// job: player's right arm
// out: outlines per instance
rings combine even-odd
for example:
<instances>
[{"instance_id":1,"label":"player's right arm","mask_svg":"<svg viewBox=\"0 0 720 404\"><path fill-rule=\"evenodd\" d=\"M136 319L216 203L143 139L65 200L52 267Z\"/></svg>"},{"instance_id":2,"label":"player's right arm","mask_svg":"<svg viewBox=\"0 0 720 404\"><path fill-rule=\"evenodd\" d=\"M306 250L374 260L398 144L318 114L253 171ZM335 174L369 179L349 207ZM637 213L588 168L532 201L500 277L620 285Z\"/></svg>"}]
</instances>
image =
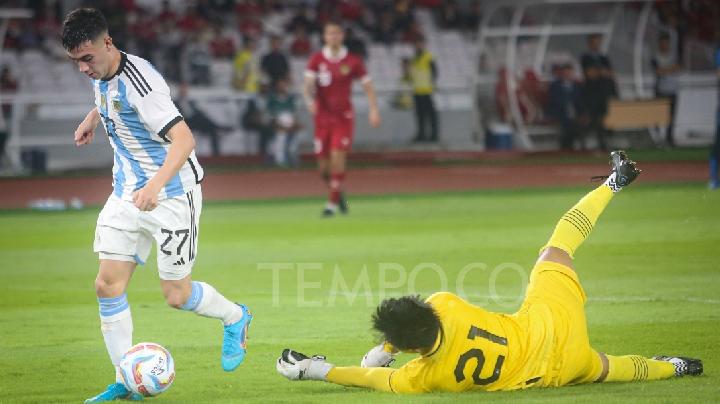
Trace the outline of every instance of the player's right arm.
<instances>
[{"instance_id":1,"label":"player's right arm","mask_svg":"<svg viewBox=\"0 0 720 404\"><path fill-rule=\"evenodd\" d=\"M316 89L316 82L318 67L317 55L313 55L308 62L308 64L304 74L303 93L304 102L309 112L314 116L317 112L317 106L315 97Z\"/></svg>"},{"instance_id":2,"label":"player's right arm","mask_svg":"<svg viewBox=\"0 0 720 404\"><path fill-rule=\"evenodd\" d=\"M310 77L306 74L304 79L303 94L305 104L309 112L313 115L316 115L317 109L315 98L315 77Z\"/></svg>"},{"instance_id":3,"label":"player's right arm","mask_svg":"<svg viewBox=\"0 0 720 404\"><path fill-rule=\"evenodd\" d=\"M326 377L326 381L336 384L352 387L358 387L367 388L380 391L389 392L393 392L391 385L391 378L396 369L388 368L384 367L380 368L344 367L334 367L328 373Z\"/></svg>"},{"instance_id":4,"label":"player's right arm","mask_svg":"<svg viewBox=\"0 0 720 404\"><path fill-rule=\"evenodd\" d=\"M99 112L97 108L93 108L87 115L83 121L79 125L74 134L74 139L76 146L80 146L91 143L93 139L94 135L94 131L99 123L101 118Z\"/></svg>"}]
</instances>

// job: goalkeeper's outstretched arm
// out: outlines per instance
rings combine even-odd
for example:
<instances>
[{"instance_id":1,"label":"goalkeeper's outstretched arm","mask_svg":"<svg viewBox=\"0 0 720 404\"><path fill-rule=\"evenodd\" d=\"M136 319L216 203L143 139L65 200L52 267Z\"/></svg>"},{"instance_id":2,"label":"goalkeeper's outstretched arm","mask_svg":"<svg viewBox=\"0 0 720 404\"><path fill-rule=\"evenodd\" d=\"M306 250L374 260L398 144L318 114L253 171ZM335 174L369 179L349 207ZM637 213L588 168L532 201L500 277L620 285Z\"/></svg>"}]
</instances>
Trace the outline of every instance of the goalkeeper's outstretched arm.
<instances>
[{"instance_id":1,"label":"goalkeeper's outstretched arm","mask_svg":"<svg viewBox=\"0 0 720 404\"><path fill-rule=\"evenodd\" d=\"M326 361L324 356L316 355L311 357L296 351L285 349L276 362L277 371L282 375L290 380L313 380L324 381L345 386L366 388L385 392L408 393L416 392L409 383L401 383L399 387L394 388L391 384L393 376L399 370L386 367L337 367Z\"/></svg>"},{"instance_id":2,"label":"goalkeeper's outstretched arm","mask_svg":"<svg viewBox=\"0 0 720 404\"><path fill-rule=\"evenodd\" d=\"M392 388L390 384L391 376L397 369L383 367L377 368L349 367L334 367L326 374L326 381L344 386L359 387L388 392L393 392Z\"/></svg>"}]
</instances>

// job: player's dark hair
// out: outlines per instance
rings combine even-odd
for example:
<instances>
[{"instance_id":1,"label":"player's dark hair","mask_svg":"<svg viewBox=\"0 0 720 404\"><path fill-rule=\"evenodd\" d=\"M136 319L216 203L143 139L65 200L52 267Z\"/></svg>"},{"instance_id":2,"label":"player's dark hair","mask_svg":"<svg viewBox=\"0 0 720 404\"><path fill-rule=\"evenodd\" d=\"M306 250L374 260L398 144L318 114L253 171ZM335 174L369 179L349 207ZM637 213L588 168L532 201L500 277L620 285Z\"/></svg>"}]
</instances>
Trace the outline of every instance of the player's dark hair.
<instances>
[{"instance_id":1,"label":"player's dark hair","mask_svg":"<svg viewBox=\"0 0 720 404\"><path fill-rule=\"evenodd\" d=\"M383 300L376 309L372 316L373 328L383 336L384 340L401 350L422 349L429 349L434 345L440 328L440 321L432 306L422 300L418 295L413 296L405 296L398 298L391 298Z\"/></svg>"},{"instance_id":2,"label":"player's dark hair","mask_svg":"<svg viewBox=\"0 0 720 404\"><path fill-rule=\"evenodd\" d=\"M79 8L69 13L66 17L63 23L62 34L62 45L68 51L76 49L81 45L87 41L94 41L102 34L108 32L108 24L104 16L99 10L92 8Z\"/></svg>"},{"instance_id":3,"label":"player's dark hair","mask_svg":"<svg viewBox=\"0 0 720 404\"><path fill-rule=\"evenodd\" d=\"M323 24L323 32L327 27L331 26L335 26L339 28L345 33L345 29L343 24L340 20L330 19Z\"/></svg>"}]
</instances>

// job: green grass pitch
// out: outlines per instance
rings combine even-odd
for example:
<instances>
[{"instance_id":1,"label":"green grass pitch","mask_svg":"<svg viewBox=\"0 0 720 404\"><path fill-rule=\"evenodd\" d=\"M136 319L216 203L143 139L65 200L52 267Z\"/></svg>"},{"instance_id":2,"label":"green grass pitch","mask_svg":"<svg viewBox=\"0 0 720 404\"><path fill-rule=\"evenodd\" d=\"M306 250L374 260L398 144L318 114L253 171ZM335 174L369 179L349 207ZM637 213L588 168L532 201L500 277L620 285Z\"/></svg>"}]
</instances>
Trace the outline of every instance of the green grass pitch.
<instances>
[{"instance_id":1,"label":"green grass pitch","mask_svg":"<svg viewBox=\"0 0 720 404\"><path fill-rule=\"evenodd\" d=\"M591 340L596 349L615 354L683 354L704 359L706 376L655 382L580 386L501 393L437 394L408 398L315 382L289 382L276 373L273 362L286 346L311 354L320 352L337 365L355 365L376 340L369 330L369 314L382 295L399 295L414 291L426 296L444 286L458 293L458 283L472 302L500 311L513 312L539 247L545 242L559 217L590 188L495 191L353 198L352 215L331 220L318 219L321 200L304 200L206 204L202 216L198 257L193 276L211 283L229 297L248 304L254 313L246 362L232 374L220 369L221 326L218 322L168 308L162 300L154 259L137 271L128 292L135 326L134 342L153 341L170 348L176 361L177 378L171 389L152 402L393 402L423 401L466 402L474 401L612 402L708 402L719 398L720 340L720 193L707 192L702 184L670 185L638 185L620 193L611 203L588 240L577 253L576 267L589 298L587 309ZM39 213L16 211L0 213L0 402L78 402L100 391L113 376L100 331L93 285L97 263L91 247L98 207L75 212ZM258 268L279 263L294 268L274 271Z\"/></svg>"}]
</instances>

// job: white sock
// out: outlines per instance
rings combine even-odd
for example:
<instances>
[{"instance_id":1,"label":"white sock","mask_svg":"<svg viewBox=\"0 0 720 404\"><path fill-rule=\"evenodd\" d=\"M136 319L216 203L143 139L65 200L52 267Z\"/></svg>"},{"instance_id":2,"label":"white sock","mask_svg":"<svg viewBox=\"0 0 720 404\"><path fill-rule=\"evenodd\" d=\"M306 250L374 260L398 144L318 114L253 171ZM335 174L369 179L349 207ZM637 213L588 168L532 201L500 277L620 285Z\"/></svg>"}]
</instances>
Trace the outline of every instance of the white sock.
<instances>
[{"instance_id":1,"label":"white sock","mask_svg":"<svg viewBox=\"0 0 720 404\"><path fill-rule=\"evenodd\" d=\"M613 172L608 176L608 177L604 183L604 185L608 186L612 191L614 193L616 193L622 190L622 186L619 185L616 181L617 173Z\"/></svg>"},{"instance_id":2,"label":"white sock","mask_svg":"<svg viewBox=\"0 0 720 404\"><path fill-rule=\"evenodd\" d=\"M216 289L207 283L194 281L193 280L191 294L187 301L180 309L194 312L202 316L220 319L224 325L232 324L240 320L243 315L242 309L236 304L232 302L219 293Z\"/></svg>"},{"instance_id":3,"label":"white sock","mask_svg":"<svg viewBox=\"0 0 720 404\"><path fill-rule=\"evenodd\" d=\"M98 297L101 323L101 329L104 339L106 347L112 363L115 367L116 382L123 382L119 370L119 363L122 356L132 345L132 339L133 327L131 314L126 294L117 297L109 298Z\"/></svg>"}]
</instances>

